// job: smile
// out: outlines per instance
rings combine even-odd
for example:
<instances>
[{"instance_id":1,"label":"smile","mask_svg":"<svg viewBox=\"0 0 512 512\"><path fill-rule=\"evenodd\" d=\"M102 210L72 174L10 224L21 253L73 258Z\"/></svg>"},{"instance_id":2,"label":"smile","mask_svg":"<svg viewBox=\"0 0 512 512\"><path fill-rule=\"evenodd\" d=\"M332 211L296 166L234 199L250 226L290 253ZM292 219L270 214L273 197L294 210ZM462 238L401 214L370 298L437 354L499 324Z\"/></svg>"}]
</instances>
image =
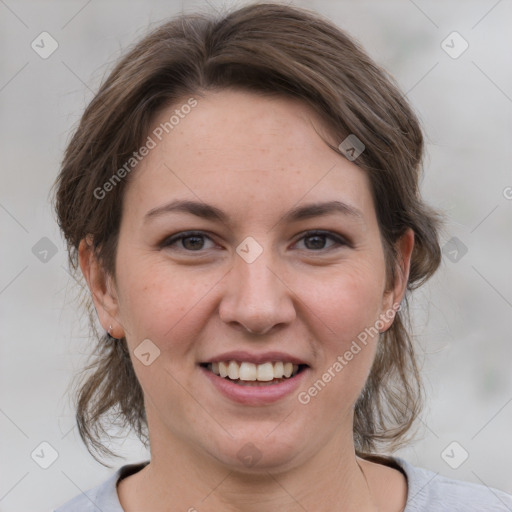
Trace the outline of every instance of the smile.
<instances>
[{"instance_id":1,"label":"smile","mask_svg":"<svg viewBox=\"0 0 512 512\"><path fill-rule=\"evenodd\" d=\"M298 386L310 369L308 365L279 361L257 364L244 361L236 361L232 360L200 364L201 371L221 394L236 402L247 405L262 405L276 401L292 393Z\"/></svg>"},{"instance_id":2,"label":"smile","mask_svg":"<svg viewBox=\"0 0 512 512\"><path fill-rule=\"evenodd\" d=\"M230 361L222 361L210 363L206 363L206 368L216 375L242 384L257 383L275 383L288 378L295 376L304 365L299 365L288 362L279 361L275 362L266 362L262 364L257 364L245 361L241 362L232 360Z\"/></svg>"}]
</instances>

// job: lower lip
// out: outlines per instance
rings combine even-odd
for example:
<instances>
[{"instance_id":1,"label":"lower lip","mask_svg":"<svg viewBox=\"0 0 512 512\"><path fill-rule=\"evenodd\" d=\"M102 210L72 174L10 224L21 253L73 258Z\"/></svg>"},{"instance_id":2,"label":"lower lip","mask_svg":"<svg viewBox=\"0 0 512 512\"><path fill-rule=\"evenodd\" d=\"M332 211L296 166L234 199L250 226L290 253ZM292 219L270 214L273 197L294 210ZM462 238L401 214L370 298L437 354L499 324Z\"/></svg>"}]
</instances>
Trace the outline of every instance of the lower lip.
<instances>
[{"instance_id":1,"label":"lower lip","mask_svg":"<svg viewBox=\"0 0 512 512\"><path fill-rule=\"evenodd\" d=\"M202 372L223 395L236 402L247 405L263 405L275 402L295 392L311 368L305 368L299 373L292 377L275 384L256 386L246 386L237 384L225 378L216 375L204 367L199 367Z\"/></svg>"}]
</instances>

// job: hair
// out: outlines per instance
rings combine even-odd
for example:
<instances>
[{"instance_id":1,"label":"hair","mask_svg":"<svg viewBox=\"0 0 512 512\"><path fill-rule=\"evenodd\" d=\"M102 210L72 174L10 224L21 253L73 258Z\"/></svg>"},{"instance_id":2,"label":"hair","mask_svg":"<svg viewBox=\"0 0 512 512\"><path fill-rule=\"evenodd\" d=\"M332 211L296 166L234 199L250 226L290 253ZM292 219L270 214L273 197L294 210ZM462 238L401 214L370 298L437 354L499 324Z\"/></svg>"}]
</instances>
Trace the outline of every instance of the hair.
<instances>
[{"instance_id":1,"label":"hair","mask_svg":"<svg viewBox=\"0 0 512 512\"><path fill-rule=\"evenodd\" d=\"M128 51L117 63L85 110L64 154L60 172L56 180L55 209L60 227L65 237L71 269L80 280L78 251L81 240L91 235L93 250L107 275L115 277L115 260L121 218L123 193L130 176L121 180L100 200L95 193L130 159L149 134L153 120L164 109L190 96L228 89L236 89L265 95L296 98L313 108L338 141L353 133L366 147L354 163L367 173L374 202L385 256L388 283L392 283L401 269L395 242L409 229L413 229L415 240L405 298L390 328L380 335L377 351L367 382L355 405L353 432L356 451L360 456L377 454L379 450L394 450L409 440L411 427L421 411L424 395L412 338L407 302L408 293L422 284L436 271L441 259L438 235L441 216L422 201L419 191L424 145L420 122L392 77L372 60L356 41L323 17L306 9L271 3L254 3L226 13L180 15L154 29ZM125 338L114 340L106 334L99 334L95 325L95 311L89 292L83 287L92 336L97 340L92 362L82 371L83 378L76 391L76 419L80 435L91 455L102 464L92 452L118 456L102 444L107 416L115 411L120 426L132 428L144 445L149 446L143 392L135 374ZM336 153L344 155L338 147L326 142Z\"/></svg>"}]
</instances>

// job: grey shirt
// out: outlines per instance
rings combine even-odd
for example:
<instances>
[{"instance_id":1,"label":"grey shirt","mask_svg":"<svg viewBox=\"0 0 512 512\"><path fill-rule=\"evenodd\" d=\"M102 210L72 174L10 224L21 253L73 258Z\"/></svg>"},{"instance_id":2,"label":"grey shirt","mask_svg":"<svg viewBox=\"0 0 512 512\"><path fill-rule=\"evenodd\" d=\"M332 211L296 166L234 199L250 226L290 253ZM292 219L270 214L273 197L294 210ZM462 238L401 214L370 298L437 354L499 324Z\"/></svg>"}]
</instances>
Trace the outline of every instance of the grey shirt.
<instances>
[{"instance_id":1,"label":"grey shirt","mask_svg":"<svg viewBox=\"0 0 512 512\"><path fill-rule=\"evenodd\" d=\"M486 486L445 478L432 471L416 467L397 457L391 457L392 461L396 463L397 469L401 469L407 479L408 485L408 493L406 505L404 512L512 512L512 495ZM116 485L118 481L142 469L150 461L145 461L140 463L124 465L103 483L77 496L53 512L124 512L117 495Z\"/></svg>"}]
</instances>

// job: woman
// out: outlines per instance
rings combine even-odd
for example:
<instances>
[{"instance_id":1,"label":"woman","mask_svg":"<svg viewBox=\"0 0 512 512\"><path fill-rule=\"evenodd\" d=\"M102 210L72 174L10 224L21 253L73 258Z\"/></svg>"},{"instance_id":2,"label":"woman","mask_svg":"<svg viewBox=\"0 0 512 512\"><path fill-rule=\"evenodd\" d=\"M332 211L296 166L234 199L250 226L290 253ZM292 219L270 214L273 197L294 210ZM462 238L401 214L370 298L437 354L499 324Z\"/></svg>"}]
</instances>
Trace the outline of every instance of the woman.
<instances>
[{"instance_id":1,"label":"woman","mask_svg":"<svg viewBox=\"0 0 512 512\"><path fill-rule=\"evenodd\" d=\"M78 393L78 429L90 452L111 453L101 443L104 416L112 410L150 446L152 460L121 467L109 480L60 507L57 512L100 509L104 512L184 510L193 511L453 511L512 510L512 498L501 491L443 478L395 457L378 456L403 444L420 410L422 392L405 307L408 293L429 278L439 266L438 217L421 199L418 188L424 143L418 120L393 81L341 30L308 11L275 4L254 4L216 18L188 14L164 24L138 43L117 65L86 110L67 149L56 187L56 209L73 268L84 276L105 335L98 336L97 359Z\"/></svg>"}]
</instances>

